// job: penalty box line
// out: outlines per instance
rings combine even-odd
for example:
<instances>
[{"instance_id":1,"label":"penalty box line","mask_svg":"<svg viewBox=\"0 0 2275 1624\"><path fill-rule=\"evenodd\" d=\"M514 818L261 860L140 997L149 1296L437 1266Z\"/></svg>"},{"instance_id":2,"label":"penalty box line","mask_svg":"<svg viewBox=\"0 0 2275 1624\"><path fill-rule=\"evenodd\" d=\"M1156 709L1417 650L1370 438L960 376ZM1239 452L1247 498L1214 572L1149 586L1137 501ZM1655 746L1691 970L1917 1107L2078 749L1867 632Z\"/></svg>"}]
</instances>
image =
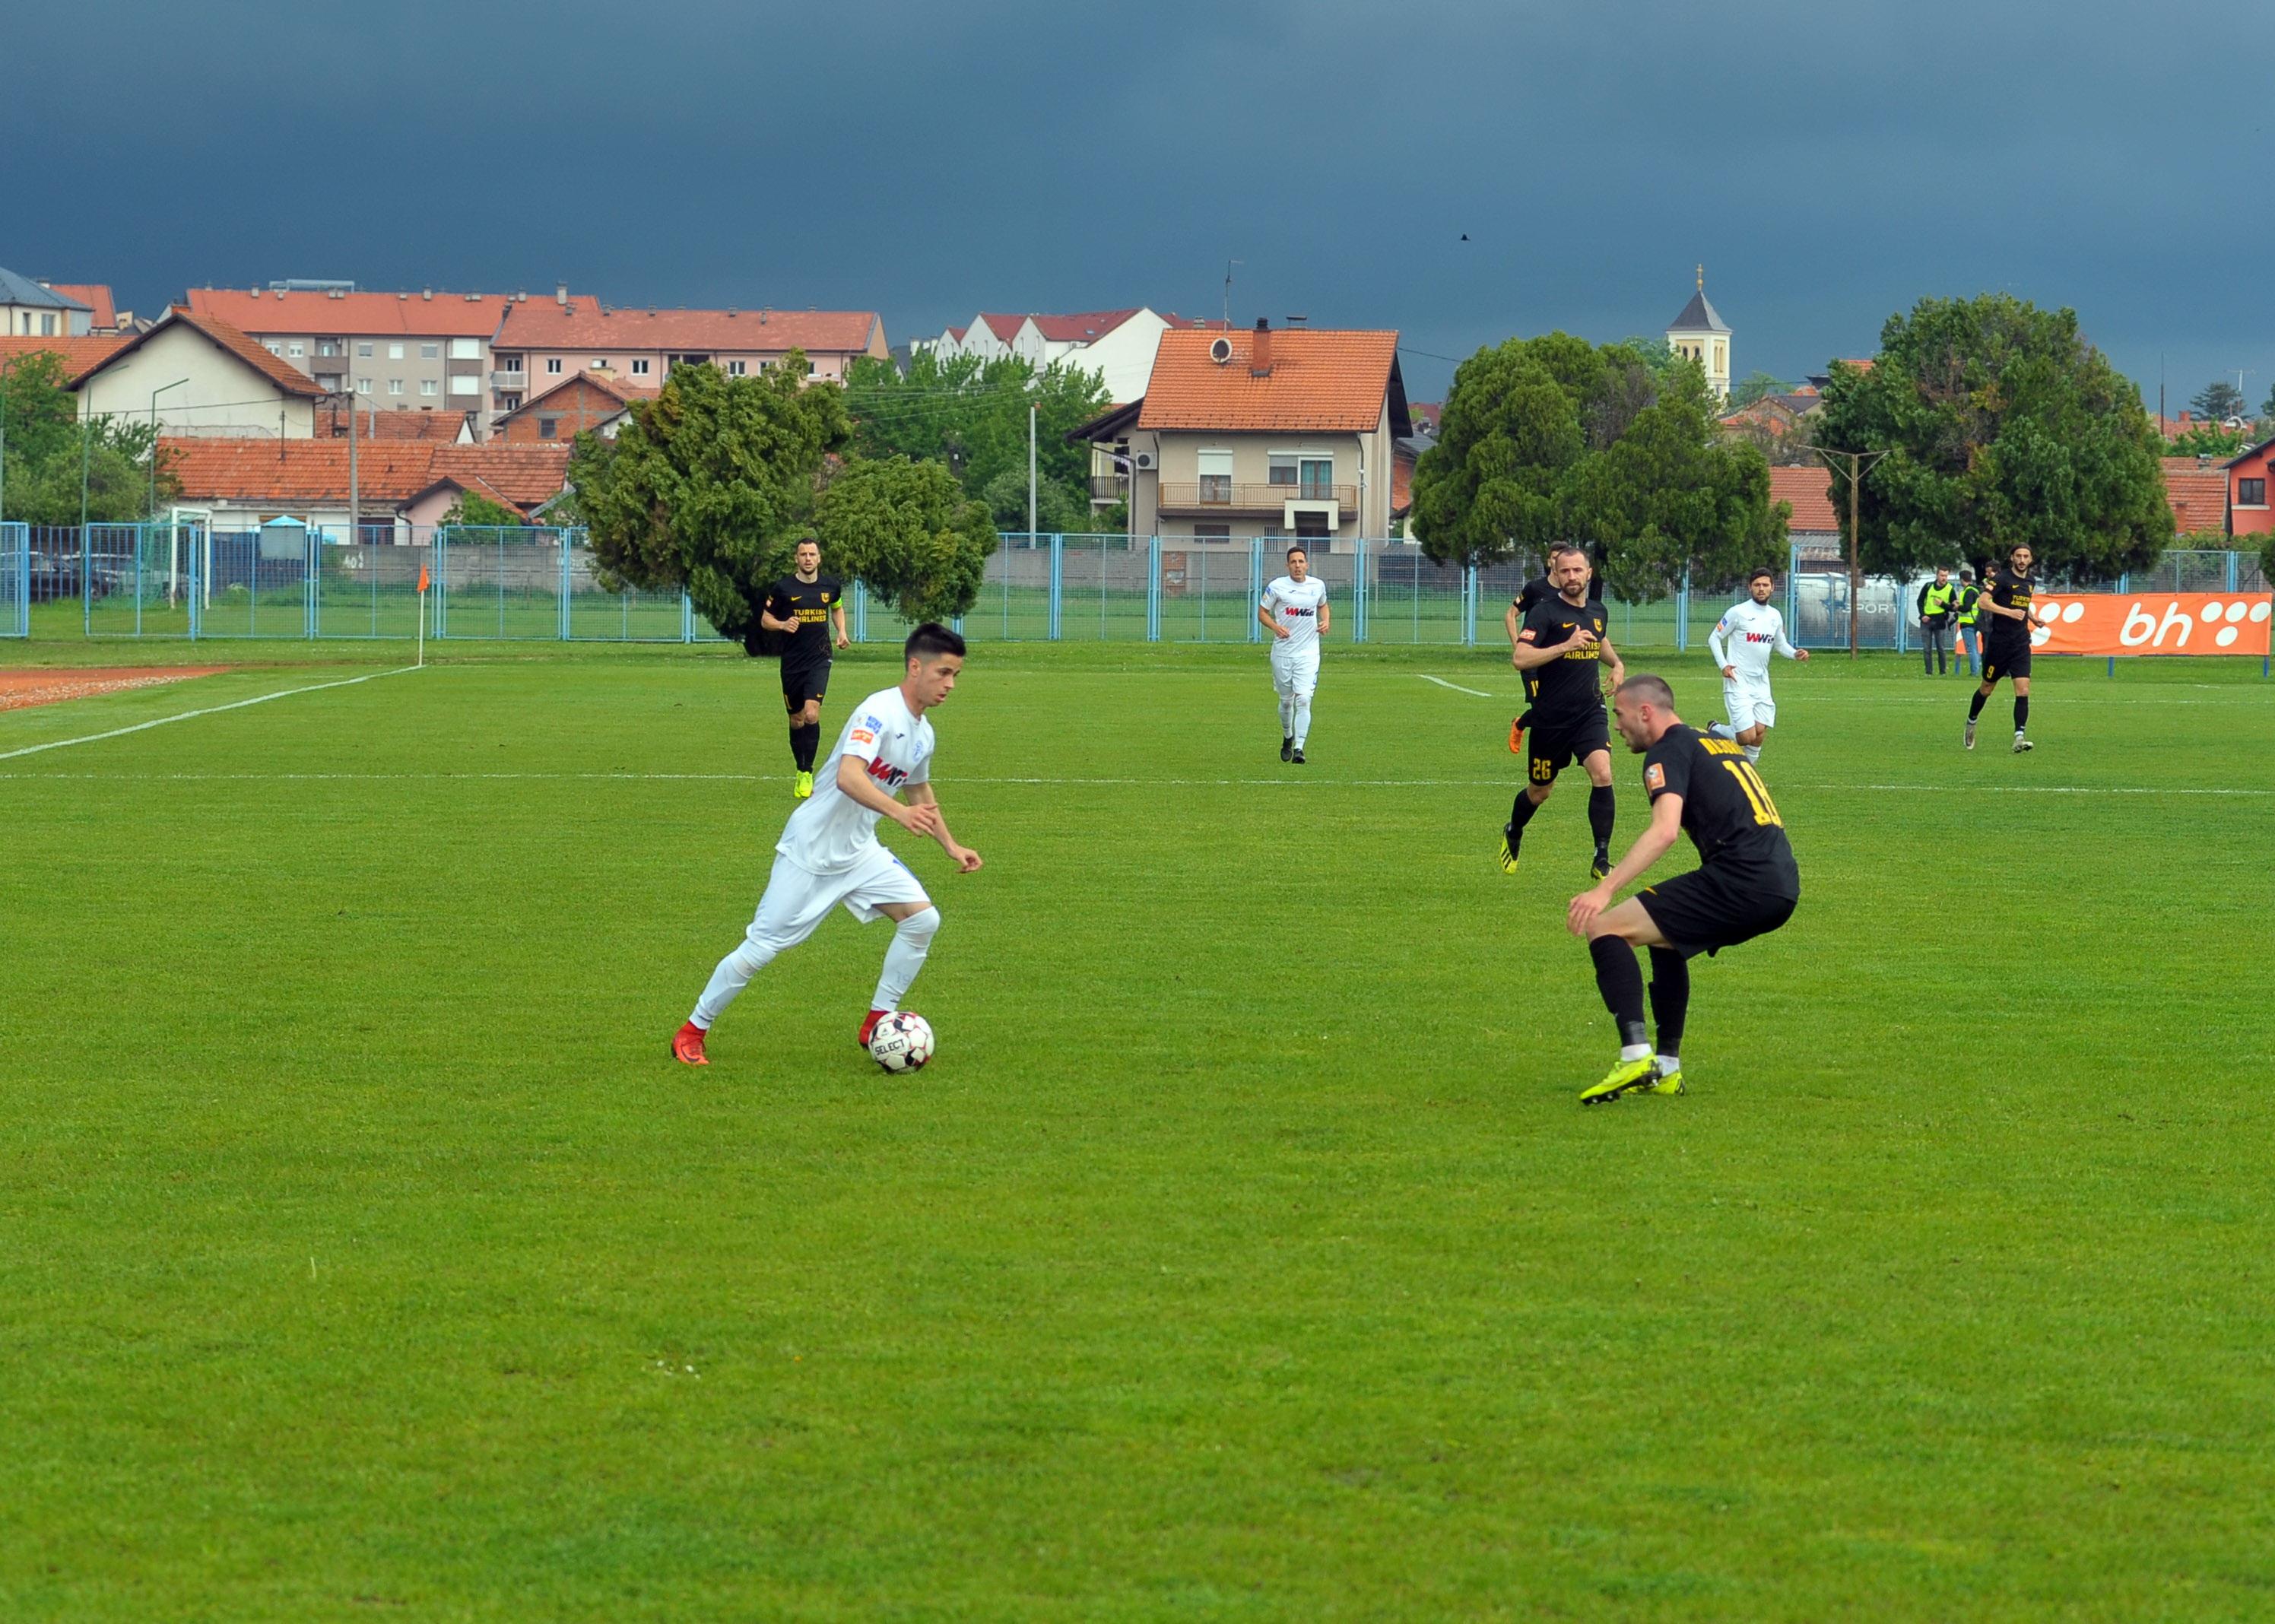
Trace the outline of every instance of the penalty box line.
<instances>
[{"instance_id":1,"label":"penalty box line","mask_svg":"<svg viewBox=\"0 0 2275 1624\"><path fill-rule=\"evenodd\" d=\"M413 666L302 686L211 706L203 707L85 736L46 742L0 752L0 762L55 750L123 736L173 723L252 706L279 699L366 683L384 676L404 674L423 668ZM48 774L26 774L21 776L44 776Z\"/></svg>"}]
</instances>

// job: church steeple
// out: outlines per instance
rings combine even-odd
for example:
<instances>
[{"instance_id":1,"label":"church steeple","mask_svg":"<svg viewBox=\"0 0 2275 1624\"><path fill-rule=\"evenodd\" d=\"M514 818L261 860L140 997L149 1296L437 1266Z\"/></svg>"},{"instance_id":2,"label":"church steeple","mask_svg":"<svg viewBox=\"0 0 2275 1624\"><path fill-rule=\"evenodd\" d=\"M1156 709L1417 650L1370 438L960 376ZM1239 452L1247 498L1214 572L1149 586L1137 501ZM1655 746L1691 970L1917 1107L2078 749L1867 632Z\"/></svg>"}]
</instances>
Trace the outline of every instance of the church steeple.
<instances>
[{"instance_id":1,"label":"church steeple","mask_svg":"<svg viewBox=\"0 0 2275 1624\"><path fill-rule=\"evenodd\" d=\"M1727 401L1731 379L1730 354L1732 334L1706 298L1704 289L1704 263L1697 265L1696 292L1682 312L1665 330L1670 350L1697 361L1719 398Z\"/></svg>"}]
</instances>

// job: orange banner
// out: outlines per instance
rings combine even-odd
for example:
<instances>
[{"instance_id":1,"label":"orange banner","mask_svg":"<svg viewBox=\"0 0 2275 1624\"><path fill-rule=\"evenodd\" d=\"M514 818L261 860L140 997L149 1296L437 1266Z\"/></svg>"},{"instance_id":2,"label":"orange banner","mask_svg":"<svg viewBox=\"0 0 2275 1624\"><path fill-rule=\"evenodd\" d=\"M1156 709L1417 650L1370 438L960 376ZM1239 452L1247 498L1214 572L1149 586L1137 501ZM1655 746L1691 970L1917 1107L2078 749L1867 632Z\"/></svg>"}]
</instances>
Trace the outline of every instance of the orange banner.
<instances>
[{"instance_id":1,"label":"orange banner","mask_svg":"<svg viewBox=\"0 0 2275 1624\"><path fill-rule=\"evenodd\" d=\"M2043 590L2032 605L2034 651L2097 656L2166 654L2268 656L2271 646L2271 614L2275 614L2275 594L2144 593L2077 593Z\"/></svg>"}]
</instances>

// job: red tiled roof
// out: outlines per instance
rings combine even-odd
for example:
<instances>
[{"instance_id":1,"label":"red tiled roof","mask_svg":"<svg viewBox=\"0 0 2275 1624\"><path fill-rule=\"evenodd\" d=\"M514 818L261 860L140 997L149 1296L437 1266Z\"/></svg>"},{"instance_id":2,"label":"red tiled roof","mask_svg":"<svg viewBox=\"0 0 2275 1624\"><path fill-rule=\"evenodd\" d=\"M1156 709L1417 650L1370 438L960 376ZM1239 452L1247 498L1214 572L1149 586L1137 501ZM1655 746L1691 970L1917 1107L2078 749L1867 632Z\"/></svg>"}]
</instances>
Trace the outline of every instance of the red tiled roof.
<instances>
[{"instance_id":1,"label":"red tiled roof","mask_svg":"<svg viewBox=\"0 0 2275 1624\"><path fill-rule=\"evenodd\" d=\"M74 284L61 283L49 283L44 284L53 292L87 306L91 310L90 325L97 329L111 329L117 324L113 291L108 284Z\"/></svg>"},{"instance_id":2,"label":"red tiled roof","mask_svg":"<svg viewBox=\"0 0 2275 1624\"><path fill-rule=\"evenodd\" d=\"M11 365L17 358L39 351L49 351L60 356L67 380L72 382L106 360L129 341L120 336L91 336L71 337L16 336L0 336L0 369Z\"/></svg>"},{"instance_id":3,"label":"red tiled roof","mask_svg":"<svg viewBox=\"0 0 2275 1624\"><path fill-rule=\"evenodd\" d=\"M552 384L543 390L525 399L521 406L502 415L498 420L527 413L554 395L580 382L608 395L625 405L634 399L653 398L661 392L659 387L649 383L633 383L622 377L604 375L587 368Z\"/></svg>"},{"instance_id":4,"label":"red tiled roof","mask_svg":"<svg viewBox=\"0 0 2275 1624\"><path fill-rule=\"evenodd\" d=\"M334 296L321 291L252 291L208 288L189 290L188 306L196 313L225 321L250 334L342 335L490 337L516 300L510 295L477 295L437 291L430 300L423 293L359 292Z\"/></svg>"},{"instance_id":5,"label":"red tiled roof","mask_svg":"<svg viewBox=\"0 0 2275 1624\"><path fill-rule=\"evenodd\" d=\"M454 442L465 426L465 413L457 411L399 410L373 412L364 409L357 411L355 432L359 439ZM344 439L348 436L347 412L336 404L327 409L319 419L316 433Z\"/></svg>"},{"instance_id":6,"label":"red tiled roof","mask_svg":"<svg viewBox=\"0 0 2275 1624\"><path fill-rule=\"evenodd\" d=\"M981 312L977 318L978 323L985 325L1001 342L1008 344L1014 341L1027 318L1023 314Z\"/></svg>"},{"instance_id":7,"label":"red tiled roof","mask_svg":"<svg viewBox=\"0 0 2275 1624\"><path fill-rule=\"evenodd\" d=\"M960 327L951 326L946 330L958 344L962 343L969 330L969 327Z\"/></svg>"},{"instance_id":8,"label":"red tiled roof","mask_svg":"<svg viewBox=\"0 0 2275 1624\"><path fill-rule=\"evenodd\" d=\"M565 311L549 300L514 306L494 343L498 349L581 351L596 357L627 351L782 352L796 348L810 352L865 352L881 327L873 312L800 312L778 310L598 309L578 306Z\"/></svg>"},{"instance_id":9,"label":"red tiled roof","mask_svg":"<svg viewBox=\"0 0 2275 1624\"><path fill-rule=\"evenodd\" d=\"M327 394L308 376L267 350L261 344L223 321L195 313L184 306L174 306L162 321L142 334L123 340L113 352L73 378L74 386L92 373L107 368L178 324L188 327L263 375L287 394L302 398L321 399Z\"/></svg>"},{"instance_id":10,"label":"red tiled roof","mask_svg":"<svg viewBox=\"0 0 2275 1624\"><path fill-rule=\"evenodd\" d=\"M162 441L170 470L188 500L234 500L288 506L344 504L349 495L350 447L344 439L169 438ZM426 441L380 441L357 447L356 476L359 501L403 503L447 479L465 488L476 488L525 510L548 500L563 487L569 446L451 445Z\"/></svg>"},{"instance_id":11,"label":"red tiled roof","mask_svg":"<svg viewBox=\"0 0 2275 1624\"><path fill-rule=\"evenodd\" d=\"M1138 313L1138 307L1120 310L1060 314L1034 314L1030 317L1045 340L1087 344L1114 331Z\"/></svg>"},{"instance_id":12,"label":"red tiled roof","mask_svg":"<svg viewBox=\"0 0 2275 1624\"><path fill-rule=\"evenodd\" d=\"M2204 532L2225 532L2227 523L2228 475L2219 464L2202 465L2194 457L2160 457L2168 501L2174 516L2176 532L2182 535Z\"/></svg>"},{"instance_id":13,"label":"red tiled roof","mask_svg":"<svg viewBox=\"0 0 2275 1624\"><path fill-rule=\"evenodd\" d=\"M1393 517L1402 516L1411 506L1411 482L1417 457L1404 449L1402 442L1393 449L1391 511Z\"/></svg>"},{"instance_id":14,"label":"red tiled roof","mask_svg":"<svg viewBox=\"0 0 2275 1624\"><path fill-rule=\"evenodd\" d=\"M1139 416L1139 428L1369 432L1380 423L1396 352L1397 335L1393 331L1288 329L1271 333L1273 364L1269 376L1252 377L1250 366L1256 334L1249 330L1170 329L1162 334ZM1211 346L1220 339L1230 344L1232 357L1221 365L1210 358Z\"/></svg>"},{"instance_id":15,"label":"red tiled roof","mask_svg":"<svg viewBox=\"0 0 2275 1624\"><path fill-rule=\"evenodd\" d=\"M1834 533L1840 530L1840 521L1831 496L1831 475L1820 466L1792 465L1770 467L1771 500L1790 502L1793 510L1788 530L1798 533Z\"/></svg>"}]
</instances>

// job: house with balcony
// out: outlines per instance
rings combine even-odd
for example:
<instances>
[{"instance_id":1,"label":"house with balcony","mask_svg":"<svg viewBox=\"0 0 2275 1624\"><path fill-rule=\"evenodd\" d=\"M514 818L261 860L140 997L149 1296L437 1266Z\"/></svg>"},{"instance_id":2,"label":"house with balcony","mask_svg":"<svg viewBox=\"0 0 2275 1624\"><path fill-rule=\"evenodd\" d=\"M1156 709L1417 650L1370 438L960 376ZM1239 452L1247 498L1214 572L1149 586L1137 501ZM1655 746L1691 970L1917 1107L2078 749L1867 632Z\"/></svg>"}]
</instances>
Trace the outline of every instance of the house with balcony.
<instances>
[{"instance_id":1,"label":"house with balcony","mask_svg":"<svg viewBox=\"0 0 2275 1624\"><path fill-rule=\"evenodd\" d=\"M2257 443L2221 465L2227 481L2227 528L2232 536L2263 535L2275 531L2275 508L2269 504L2270 465L2275 465L2275 437Z\"/></svg>"},{"instance_id":2,"label":"house with balcony","mask_svg":"<svg viewBox=\"0 0 2275 1624\"><path fill-rule=\"evenodd\" d=\"M1074 431L1068 438L1092 445L1094 502L1130 501L1130 533L1202 543L1256 536L1348 540L1391 535L1397 442L1413 432L1393 330L1272 329L1261 319L1251 331L1167 329L1160 334L1145 396Z\"/></svg>"},{"instance_id":3,"label":"house with balcony","mask_svg":"<svg viewBox=\"0 0 2275 1624\"><path fill-rule=\"evenodd\" d=\"M416 292L368 292L345 287L298 288L272 286L267 289L193 289L186 297L190 310L248 333L273 355L306 374L327 393L352 393L361 407L382 412L417 411L473 413L478 430L486 429L495 412L519 403L518 385L495 386L491 340L511 308L527 301L527 294L459 293L427 288ZM564 285L554 296L563 306L572 302ZM494 393L509 406L494 404Z\"/></svg>"},{"instance_id":4,"label":"house with balcony","mask_svg":"<svg viewBox=\"0 0 2275 1624\"><path fill-rule=\"evenodd\" d=\"M713 362L729 376L755 375L778 367L791 351L803 351L806 377L841 381L854 358L865 355L888 360L889 352L881 316L873 312L750 310L630 309L564 297L553 300L515 305L494 336L492 348L499 374L493 391L495 411L509 412L582 373L616 378L637 391L658 391L673 366Z\"/></svg>"}]
</instances>

